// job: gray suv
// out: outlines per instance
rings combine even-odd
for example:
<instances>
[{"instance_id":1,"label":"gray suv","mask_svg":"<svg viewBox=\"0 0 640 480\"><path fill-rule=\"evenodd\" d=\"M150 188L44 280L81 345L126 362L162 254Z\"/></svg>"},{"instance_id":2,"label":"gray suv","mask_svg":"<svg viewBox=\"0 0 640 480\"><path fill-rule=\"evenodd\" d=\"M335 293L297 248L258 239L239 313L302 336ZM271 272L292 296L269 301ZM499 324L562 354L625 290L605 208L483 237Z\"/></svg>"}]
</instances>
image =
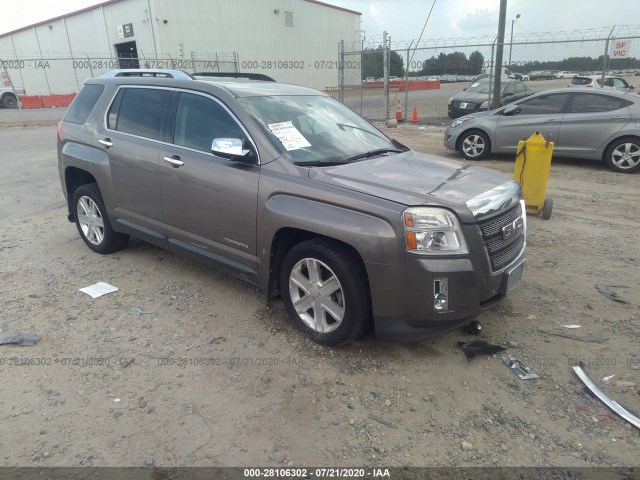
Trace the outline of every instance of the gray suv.
<instances>
[{"instance_id":1,"label":"gray suv","mask_svg":"<svg viewBox=\"0 0 640 480\"><path fill-rule=\"evenodd\" d=\"M526 222L519 184L501 174L469 164L418 153L389 138L343 104L316 90L273 82L199 76L177 71L141 71L113 71L100 78L87 80L59 126L57 146L61 187L68 201L68 219L75 223L84 243L96 253L108 254L124 247L131 235L166 249L204 261L262 288L269 299L280 296L293 323L317 342L332 346L351 342L373 327L377 337L396 341L419 340L463 326L510 292L520 279L524 261Z\"/></svg>"}]
</instances>

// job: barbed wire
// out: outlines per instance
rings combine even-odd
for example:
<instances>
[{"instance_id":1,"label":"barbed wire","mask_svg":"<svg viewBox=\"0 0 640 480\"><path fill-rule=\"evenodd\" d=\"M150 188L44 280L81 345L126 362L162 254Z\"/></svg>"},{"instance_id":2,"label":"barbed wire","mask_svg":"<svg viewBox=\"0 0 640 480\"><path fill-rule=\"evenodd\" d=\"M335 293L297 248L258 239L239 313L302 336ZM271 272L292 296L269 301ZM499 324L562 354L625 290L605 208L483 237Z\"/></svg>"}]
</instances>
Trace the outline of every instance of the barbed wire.
<instances>
[{"instance_id":1,"label":"barbed wire","mask_svg":"<svg viewBox=\"0 0 640 480\"><path fill-rule=\"evenodd\" d=\"M577 30L570 30L550 32L519 32L513 35L513 44L520 43L556 43L566 41L576 42L577 41L604 40L608 38L628 38L640 36L640 25L619 25ZM428 38L416 43L416 40L395 40L391 39L390 46L392 50L404 50L408 48L421 48L461 46L490 46L496 42L496 35L485 35L483 36ZM367 34L361 40L345 46L345 50L376 49L381 47L383 43L383 34Z\"/></svg>"}]
</instances>

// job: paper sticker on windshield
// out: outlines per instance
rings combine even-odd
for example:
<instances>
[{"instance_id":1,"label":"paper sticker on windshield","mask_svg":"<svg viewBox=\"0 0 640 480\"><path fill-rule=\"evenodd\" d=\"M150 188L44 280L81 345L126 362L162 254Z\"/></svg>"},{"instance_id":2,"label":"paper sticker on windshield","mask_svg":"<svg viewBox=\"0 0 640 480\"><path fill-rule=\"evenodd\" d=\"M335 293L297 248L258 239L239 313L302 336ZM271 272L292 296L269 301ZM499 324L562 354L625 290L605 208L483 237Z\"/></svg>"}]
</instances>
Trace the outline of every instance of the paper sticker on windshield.
<instances>
[{"instance_id":1,"label":"paper sticker on windshield","mask_svg":"<svg viewBox=\"0 0 640 480\"><path fill-rule=\"evenodd\" d=\"M291 121L287 121L287 122L268 124L268 126L271 131L281 142L287 151L297 150L298 149L307 147L311 147L311 145L298 129L293 125Z\"/></svg>"}]
</instances>

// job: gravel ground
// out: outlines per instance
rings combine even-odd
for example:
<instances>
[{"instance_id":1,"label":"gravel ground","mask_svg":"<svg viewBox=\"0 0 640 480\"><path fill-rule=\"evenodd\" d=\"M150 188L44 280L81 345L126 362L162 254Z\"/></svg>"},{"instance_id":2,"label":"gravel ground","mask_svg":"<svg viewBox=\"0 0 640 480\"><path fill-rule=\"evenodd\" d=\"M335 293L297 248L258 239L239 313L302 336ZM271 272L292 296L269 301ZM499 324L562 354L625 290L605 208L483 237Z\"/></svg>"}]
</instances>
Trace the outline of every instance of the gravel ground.
<instances>
[{"instance_id":1,"label":"gravel ground","mask_svg":"<svg viewBox=\"0 0 640 480\"><path fill-rule=\"evenodd\" d=\"M456 343L478 339L459 331L431 340L409 345L380 343L371 335L342 348L324 348L306 340L287 320L279 300L268 307L263 294L250 285L133 239L127 249L110 256L95 255L84 246L72 224L68 223L58 178L55 151L55 126L0 130L0 222L0 329L5 332L34 332L43 336L36 346L0 345L0 421L0 466L640 466L638 430L608 410L604 404L587 394L570 367L582 359L590 376L609 396L636 413L640 411L640 314L640 271L638 175L614 174L598 163L554 159L547 192L556 202L551 220L528 217L527 265L521 285L500 304L481 315L484 340L506 347L506 353L524 361L540 378L522 381L502 364L498 355L480 356L468 362ZM442 128L405 125L387 132L417 150L458 158L442 146ZM119 287L117 292L93 299L77 290L101 280ZM514 161L507 157L492 157L482 165L510 174ZM606 338L597 344L552 335L557 332ZM605 284L621 301L609 300L595 288ZM572 330L561 325L581 325Z\"/></svg>"}]
</instances>

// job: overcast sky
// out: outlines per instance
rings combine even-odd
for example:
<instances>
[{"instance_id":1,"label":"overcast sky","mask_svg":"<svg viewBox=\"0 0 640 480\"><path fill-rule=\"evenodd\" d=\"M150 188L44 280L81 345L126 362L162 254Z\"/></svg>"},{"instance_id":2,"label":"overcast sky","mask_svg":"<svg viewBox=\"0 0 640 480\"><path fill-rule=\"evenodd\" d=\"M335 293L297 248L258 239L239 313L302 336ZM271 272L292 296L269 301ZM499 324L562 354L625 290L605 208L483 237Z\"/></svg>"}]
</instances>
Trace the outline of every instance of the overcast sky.
<instances>
[{"instance_id":1,"label":"overcast sky","mask_svg":"<svg viewBox=\"0 0 640 480\"><path fill-rule=\"evenodd\" d=\"M507 35L510 30L512 20L518 13L522 16L514 24L514 34L520 33L571 30L640 23L640 0L508 0L507 23ZM388 31L394 40L409 40L418 38L433 0L325 0L326 2L362 12L362 28L366 36L381 34L384 30ZM495 35L497 31L499 0L437 0L425 32L425 38L441 38ZM94 0L20 0L7 3L0 18L0 34L102 2Z\"/></svg>"}]
</instances>

